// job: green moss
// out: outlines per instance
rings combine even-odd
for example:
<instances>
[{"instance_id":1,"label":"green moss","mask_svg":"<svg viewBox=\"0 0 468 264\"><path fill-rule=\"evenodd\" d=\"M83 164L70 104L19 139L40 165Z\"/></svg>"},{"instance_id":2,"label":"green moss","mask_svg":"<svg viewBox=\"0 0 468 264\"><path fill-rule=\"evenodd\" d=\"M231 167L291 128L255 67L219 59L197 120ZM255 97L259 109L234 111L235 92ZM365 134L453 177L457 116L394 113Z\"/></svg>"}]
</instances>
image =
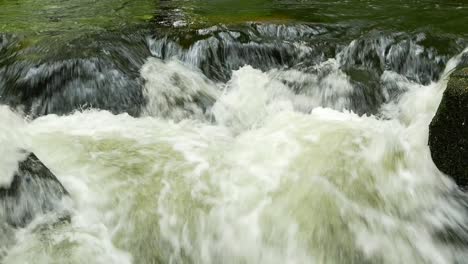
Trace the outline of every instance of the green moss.
<instances>
[{"instance_id":1,"label":"green moss","mask_svg":"<svg viewBox=\"0 0 468 264\"><path fill-rule=\"evenodd\" d=\"M94 1L88 0L70 1L48 0L43 1L29 0L23 0L21 1L0 1L0 32L21 33L32 33L39 34L57 32L65 33L68 32L85 32L94 31L102 29L109 29L118 28L124 25L134 24L151 19L156 8L154 1L148 0L124 1L126 0L106 0Z\"/></svg>"}]
</instances>

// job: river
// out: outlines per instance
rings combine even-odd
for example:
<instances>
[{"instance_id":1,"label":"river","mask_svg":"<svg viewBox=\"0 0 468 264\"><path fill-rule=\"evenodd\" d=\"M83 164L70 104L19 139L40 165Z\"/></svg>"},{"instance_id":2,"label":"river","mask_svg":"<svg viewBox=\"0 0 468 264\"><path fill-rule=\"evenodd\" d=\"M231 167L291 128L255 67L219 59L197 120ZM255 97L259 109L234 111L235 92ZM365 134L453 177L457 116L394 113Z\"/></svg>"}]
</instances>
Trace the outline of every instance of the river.
<instances>
[{"instance_id":1,"label":"river","mask_svg":"<svg viewBox=\"0 0 468 264\"><path fill-rule=\"evenodd\" d=\"M434 166L428 147L428 126L437 109L450 74L455 68L468 65L468 5L464 0L438 1L306 1L278 0L120 1L0 0L0 184L8 186L20 158L19 149L30 149L50 168L71 195L63 200L60 211L40 216L24 228L13 228L1 223L0 246L0 264L90 263L269 263L468 263L468 196ZM62 212L72 215L70 221L60 221Z\"/></svg>"}]
</instances>

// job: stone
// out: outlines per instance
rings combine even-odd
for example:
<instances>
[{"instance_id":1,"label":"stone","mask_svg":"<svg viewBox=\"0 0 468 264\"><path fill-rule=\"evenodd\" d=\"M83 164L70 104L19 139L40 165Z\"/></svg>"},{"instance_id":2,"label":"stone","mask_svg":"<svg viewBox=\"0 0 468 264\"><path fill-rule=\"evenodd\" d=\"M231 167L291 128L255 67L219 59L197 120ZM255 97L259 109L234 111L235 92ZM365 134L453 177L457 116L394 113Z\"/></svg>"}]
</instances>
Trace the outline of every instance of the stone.
<instances>
[{"instance_id":1,"label":"stone","mask_svg":"<svg viewBox=\"0 0 468 264\"><path fill-rule=\"evenodd\" d=\"M451 177L459 186L464 188L468 187L468 67L454 71L451 76L436 114L431 123L429 129L429 145L431 152L432 159L439 170Z\"/></svg>"},{"instance_id":2,"label":"stone","mask_svg":"<svg viewBox=\"0 0 468 264\"><path fill-rule=\"evenodd\" d=\"M52 172L39 160L35 154L29 153L25 159L19 163L18 170L15 174L12 182L9 187L0 187L0 219L14 227L23 227L27 225L38 215L62 209L62 198L69 195L67 191Z\"/></svg>"}]
</instances>

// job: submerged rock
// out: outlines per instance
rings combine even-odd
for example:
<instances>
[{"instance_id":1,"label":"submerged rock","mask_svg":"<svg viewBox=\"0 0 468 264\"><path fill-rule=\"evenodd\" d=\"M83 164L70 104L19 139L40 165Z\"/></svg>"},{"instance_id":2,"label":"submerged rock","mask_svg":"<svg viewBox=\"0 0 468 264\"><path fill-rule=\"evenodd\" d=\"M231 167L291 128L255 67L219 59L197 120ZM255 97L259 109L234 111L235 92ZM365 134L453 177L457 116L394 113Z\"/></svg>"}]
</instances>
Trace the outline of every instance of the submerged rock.
<instances>
[{"instance_id":1,"label":"submerged rock","mask_svg":"<svg viewBox=\"0 0 468 264\"><path fill-rule=\"evenodd\" d=\"M451 75L450 79L437 112L430 125L429 138L429 145L433 161L440 170L453 178L457 184L463 187L468 187L468 68L464 68L456 71Z\"/></svg>"},{"instance_id":2,"label":"submerged rock","mask_svg":"<svg viewBox=\"0 0 468 264\"><path fill-rule=\"evenodd\" d=\"M12 183L9 187L0 187L0 219L15 227L24 227L33 220L35 216L56 210L61 208L60 203L63 197L69 194L54 175L33 153L29 153L25 160L21 161L17 172L14 176Z\"/></svg>"}]
</instances>

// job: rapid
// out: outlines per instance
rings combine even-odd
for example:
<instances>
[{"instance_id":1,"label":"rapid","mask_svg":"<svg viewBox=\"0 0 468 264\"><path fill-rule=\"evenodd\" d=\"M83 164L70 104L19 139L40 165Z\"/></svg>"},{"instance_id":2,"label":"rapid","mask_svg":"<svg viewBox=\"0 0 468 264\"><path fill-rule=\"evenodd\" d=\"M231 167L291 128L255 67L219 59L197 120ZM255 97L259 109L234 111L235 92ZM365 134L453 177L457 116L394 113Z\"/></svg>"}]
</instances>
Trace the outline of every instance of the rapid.
<instances>
[{"instance_id":1,"label":"rapid","mask_svg":"<svg viewBox=\"0 0 468 264\"><path fill-rule=\"evenodd\" d=\"M468 43L466 37L441 36L426 32L414 33L377 32L372 29L367 34L356 34L343 25L268 23L261 22L239 26L217 25L189 31L190 40L183 39L183 34L170 31L144 32L131 47L118 44L111 50L103 39L103 55L32 63L18 60L0 69L0 85L3 97L0 107L0 185L8 185L22 155L18 148L33 151L54 173L70 194L62 203L71 216L70 222L62 221L58 212L41 215L25 228L13 228L0 223L0 264L51 263L204 263L338 263L466 263L468 256L468 196L434 166L427 144L429 124L436 111L451 72L468 62ZM34 51L10 54L7 47L18 37L5 34L0 49L5 46L3 64L13 56L25 56ZM30 91L32 97L21 97L12 86ZM170 28L190 23L177 16ZM45 87L42 95L30 88ZM453 46L452 54L439 47ZM342 33L347 36L333 43ZM127 36L121 43L135 39Z\"/></svg>"}]
</instances>

